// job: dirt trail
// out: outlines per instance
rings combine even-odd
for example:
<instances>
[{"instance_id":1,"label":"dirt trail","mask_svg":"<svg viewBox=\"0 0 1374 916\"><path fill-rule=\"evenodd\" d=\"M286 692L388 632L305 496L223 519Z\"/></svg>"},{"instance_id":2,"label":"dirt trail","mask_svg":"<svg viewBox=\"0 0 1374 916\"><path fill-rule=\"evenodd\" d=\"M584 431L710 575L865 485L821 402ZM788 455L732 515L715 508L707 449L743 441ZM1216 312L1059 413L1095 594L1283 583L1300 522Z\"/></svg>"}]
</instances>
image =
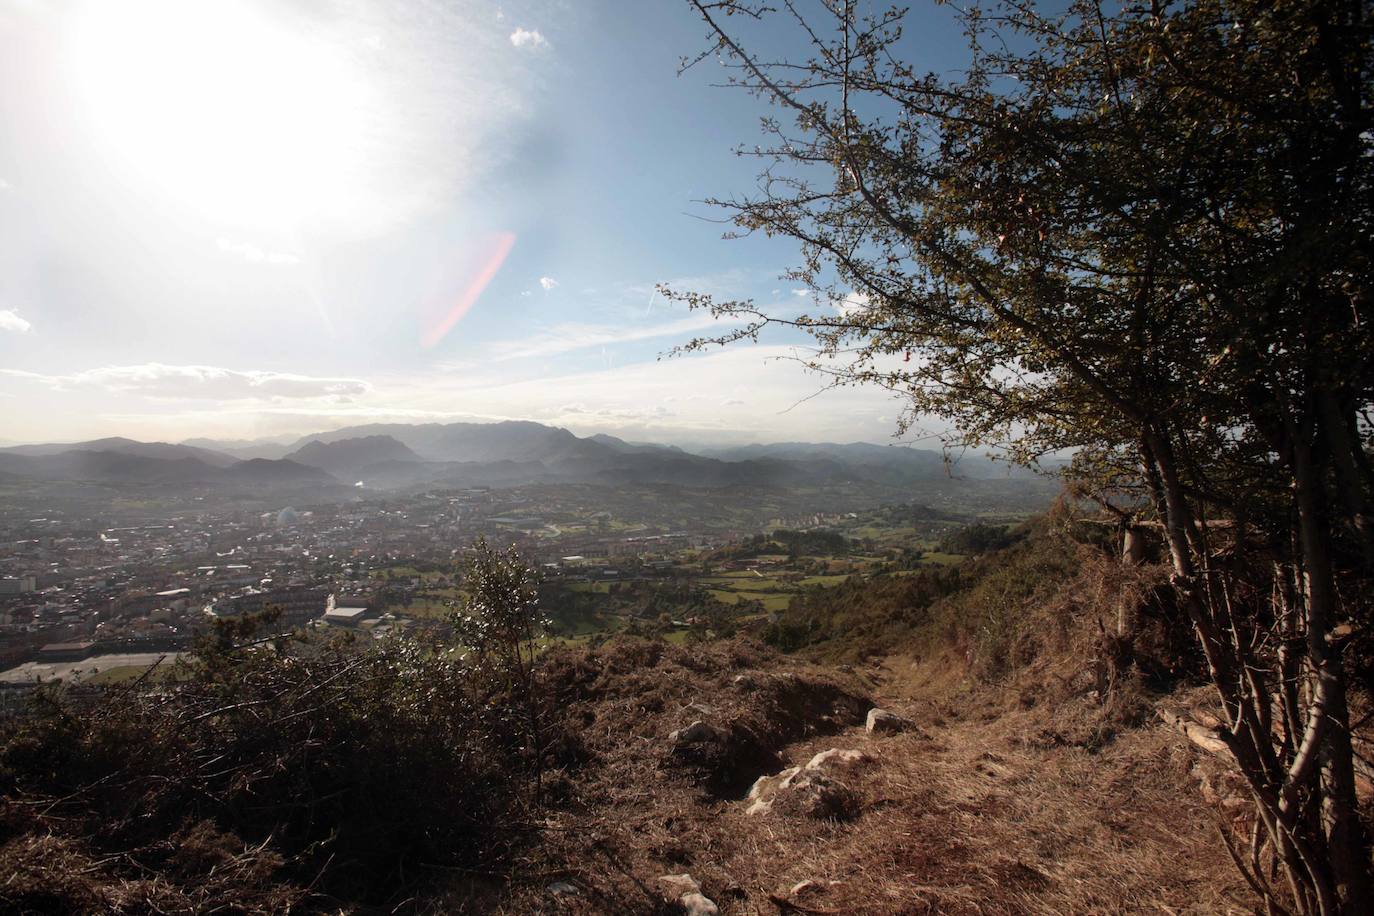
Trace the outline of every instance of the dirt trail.
<instances>
[{"instance_id":1,"label":"dirt trail","mask_svg":"<svg viewBox=\"0 0 1374 916\"><path fill-rule=\"evenodd\" d=\"M847 781L862 799L859 816L844 823L775 814L749 816L741 799L715 799L678 785L670 774L650 763L655 741L642 735L644 765L619 769L617 786L599 804L558 815L550 822L549 843L530 867L573 885L577 893L553 895L542 888L515 897L508 912L674 913L659 876L689 873L723 914L831 913L836 914L1251 913L1255 901L1232 867L1215 827L1216 810L1204 804L1194 775L1194 749L1161 724L1126 731L1096 750L1061 743L1045 726L1059 710L1001 708L992 702L965 714L928 702L899 659L865 672L876 702L916 723L904 734L870 735L860 726L791 743L779 754L785 765L800 765L827 748L860 749L877 762Z\"/></svg>"},{"instance_id":2,"label":"dirt trail","mask_svg":"<svg viewBox=\"0 0 1374 916\"><path fill-rule=\"evenodd\" d=\"M786 755L794 765L829 747L856 748L873 755L878 766L853 780L865 798L864 813L852 823L814 832L790 826L749 832L749 824L738 825L752 839L721 866L751 872L756 886L809 910L842 913L1092 913L1152 911L1170 913L1252 912L1253 898L1232 867L1192 775L1195 751L1166 727L1148 727L1127 732L1096 752L1047 740L1042 711L991 712L958 719L901 689L891 678L880 679L876 698L882 705L918 723L908 734L869 736L860 729L794 745ZM751 901L734 912L786 912L785 906L758 907ZM786 891L804 881L815 882L795 894Z\"/></svg>"}]
</instances>

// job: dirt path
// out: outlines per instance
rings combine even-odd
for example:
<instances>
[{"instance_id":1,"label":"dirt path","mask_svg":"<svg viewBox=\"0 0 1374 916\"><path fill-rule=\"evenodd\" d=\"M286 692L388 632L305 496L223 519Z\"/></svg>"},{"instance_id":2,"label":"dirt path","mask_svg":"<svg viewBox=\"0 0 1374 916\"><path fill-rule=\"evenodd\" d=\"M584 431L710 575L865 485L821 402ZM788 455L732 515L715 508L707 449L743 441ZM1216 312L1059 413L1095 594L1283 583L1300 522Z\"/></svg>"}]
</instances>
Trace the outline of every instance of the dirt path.
<instances>
[{"instance_id":1,"label":"dirt path","mask_svg":"<svg viewBox=\"0 0 1374 916\"><path fill-rule=\"evenodd\" d=\"M860 749L874 758L876 766L850 780L864 797L864 812L852 823L817 829L813 824L755 824L737 808L724 813L716 832L746 838L720 862L722 872L757 889L728 912L751 913L787 912L763 891L812 911L840 913L1251 913L1254 899L1233 869L1191 773L1195 752L1173 732L1157 726L1127 732L1094 753L1080 747L1055 746L1043 736L1044 716L1032 710L958 720L880 682L878 700L888 708L915 721L918 727L904 734L874 737L859 729L790 746L787 756L794 766L831 747Z\"/></svg>"},{"instance_id":2,"label":"dirt path","mask_svg":"<svg viewBox=\"0 0 1374 916\"><path fill-rule=\"evenodd\" d=\"M836 822L780 814L747 815L747 801L713 798L682 786L653 759L663 745L650 728L640 737L644 764L622 767L605 796L550 820L547 843L529 864L550 882L564 881L576 891L553 895L544 884L508 899L508 912L589 913L681 913L661 876L688 873L723 914L915 914L1252 913L1253 899L1234 871L1193 776L1194 751L1173 732L1153 724L1124 732L1095 751L1057 741L1045 724L1062 710L986 708L958 717L930 703L893 660L866 679L877 702L915 722L904 734L870 735L861 726L792 743L780 755L787 765L803 765L817 753L832 748L862 750L874 762L845 780L860 795L860 813L850 821ZM685 698L724 689L705 685Z\"/></svg>"}]
</instances>

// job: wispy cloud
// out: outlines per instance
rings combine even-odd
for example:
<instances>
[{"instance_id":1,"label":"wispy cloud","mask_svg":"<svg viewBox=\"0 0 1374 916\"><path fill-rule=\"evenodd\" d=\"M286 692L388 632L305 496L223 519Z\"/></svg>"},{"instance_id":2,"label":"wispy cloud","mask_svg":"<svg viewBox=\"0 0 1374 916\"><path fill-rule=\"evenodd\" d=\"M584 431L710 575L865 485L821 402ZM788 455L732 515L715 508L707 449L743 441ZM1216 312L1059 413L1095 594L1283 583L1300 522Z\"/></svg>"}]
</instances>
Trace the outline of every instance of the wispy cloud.
<instances>
[{"instance_id":1,"label":"wispy cloud","mask_svg":"<svg viewBox=\"0 0 1374 916\"><path fill-rule=\"evenodd\" d=\"M541 48L546 47L548 43L544 36L537 30L528 30L522 27L517 27L509 36L511 44L517 48Z\"/></svg>"},{"instance_id":2,"label":"wispy cloud","mask_svg":"<svg viewBox=\"0 0 1374 916\"><path fill-rule=\"evenodd\" d=\"M260 370L241 371L200 365L148 364L104 367L65 375L50 375L19 370L0 370L0 375L31 380L58 390L99 389L111 392L135 394L160 399L274 400L278 399L351 398L371 391L371 384L359 378L320 377Z\"/></svg>"},{"instance_id":3,"label":"wispy cloud","mask_svg":"<svg viewBox=\"0 0 1374 916\"><path fill-rule=\"evenodd\" d=\"M539 279L539 284L545 291L549 291L555 288L559 285L558 281L550 277L544 276Z\"/></svg>"},{"instance_id":4,"label":"wispy cloud","mask_svg":"<svg viewBox=\"0 0 1374 916\"><path fill-rule=\"evenodd\" d=\"M0 331L6 331L20 333L28 332L32 326L30 322L20 316L13 310L0 310Z\"/></svg>"},{"instance_id":5,"label":"wispy cloud","mask_svg":"<svg viewBox=\"0 0 1374 916\"><path fill-rule=\"evenodd\" d=\"M671 336L683 337L706 330L722 331L732 323L726 320L717 320L706 314L699 314L667 323L636 326L561 324L530 337L490 344L491 359L495 361L542 358L599 346L607 346Z\"/></svg>"},{"instance_id":6,"label":"wispy cloud","mask_svg":"<svg viewBox=\"0 0 1374 916\"><path fill-rule=\"evenodd\" d=\"M843 299L833 302L833 306L839 315L846 318L862 313L871 307L871 301L868 294L860 292L852 292Z\"/></svg>"}]
</instances>

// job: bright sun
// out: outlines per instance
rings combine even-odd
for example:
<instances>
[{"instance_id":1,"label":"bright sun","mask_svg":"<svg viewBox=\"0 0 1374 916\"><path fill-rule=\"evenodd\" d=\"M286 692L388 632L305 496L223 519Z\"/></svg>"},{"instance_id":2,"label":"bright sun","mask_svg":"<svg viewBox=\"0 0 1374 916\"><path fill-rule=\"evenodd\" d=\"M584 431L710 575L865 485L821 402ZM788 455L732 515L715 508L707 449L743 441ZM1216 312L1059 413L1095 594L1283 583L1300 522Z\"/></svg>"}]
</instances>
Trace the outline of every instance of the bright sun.
<instances>
[{"instance_id":1,"label":"bright sun","mask_svg":"<svg viewBox=\"0 0 1374 916\"><path fill-rule=\"evenodd\" d=\"M286 26L246 0L123 0L90 3L77 22L70 55L77 96L102 156L122 177L155 189L175 202L227 227L285 232L336 225L360 217L369 162L368 112L375 103L370 85L342 50Z\"/></svg>"}]
</instances>

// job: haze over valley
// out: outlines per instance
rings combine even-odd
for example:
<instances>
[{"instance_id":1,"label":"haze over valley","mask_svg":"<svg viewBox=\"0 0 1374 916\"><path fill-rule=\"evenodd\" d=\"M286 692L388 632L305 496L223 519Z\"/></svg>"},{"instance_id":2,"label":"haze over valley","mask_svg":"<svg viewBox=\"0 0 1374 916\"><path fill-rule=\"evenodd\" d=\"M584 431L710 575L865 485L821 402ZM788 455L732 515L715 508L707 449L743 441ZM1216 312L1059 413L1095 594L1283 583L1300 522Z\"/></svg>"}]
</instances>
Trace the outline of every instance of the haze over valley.
<instances>
[{"instance_id":1,"label":"haze over valley","mask_svg":"<svg viewBox=\"0 0 1374 916\"><path fill-rule=\"evenodd\" d=\"M1371 0L893 0L0 0L0 914L404 916L1048 916L1137 913L1368 916L1374 908L1374 8Z\"/></svg>"}]
</instances>

